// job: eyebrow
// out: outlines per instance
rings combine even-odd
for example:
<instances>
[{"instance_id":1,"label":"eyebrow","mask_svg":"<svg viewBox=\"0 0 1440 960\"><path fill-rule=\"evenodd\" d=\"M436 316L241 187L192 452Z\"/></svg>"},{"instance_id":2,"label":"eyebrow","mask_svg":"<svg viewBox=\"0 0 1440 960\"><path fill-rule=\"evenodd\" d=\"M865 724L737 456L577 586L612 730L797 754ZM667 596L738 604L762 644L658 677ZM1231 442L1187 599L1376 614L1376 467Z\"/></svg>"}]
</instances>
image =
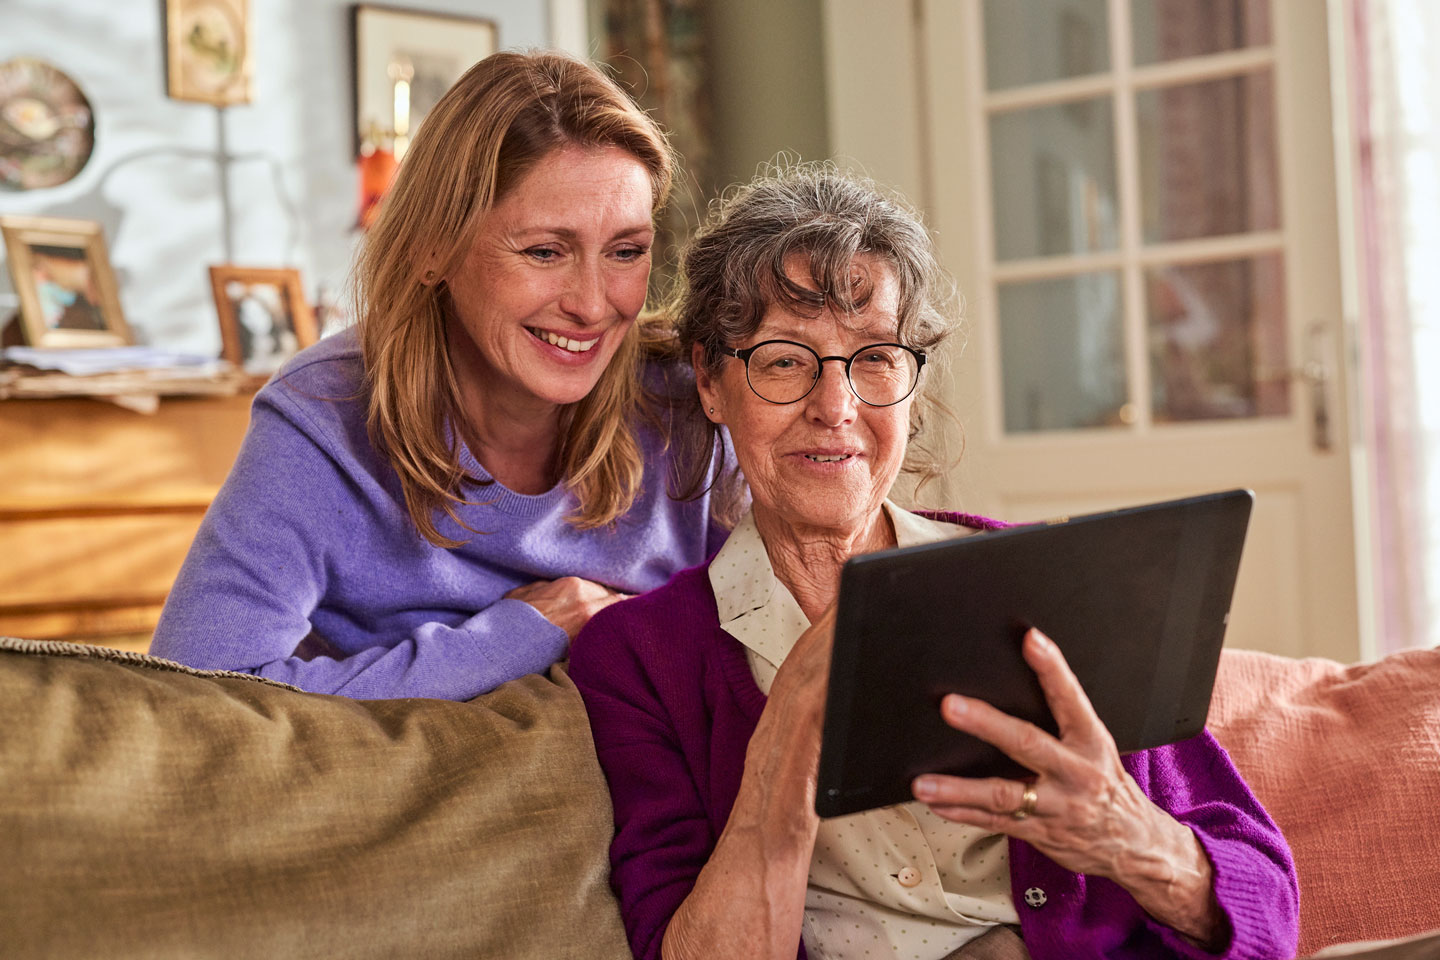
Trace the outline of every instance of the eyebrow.
<instances>
[{"instance_id":1,"label":"eyebrow","mask_svg":"<svg viewBox=\"0 0 1440 960\"><path fill-rule=\"evenodd\" d=\"M554 236L569 241L579 240L579 232L566 227L553 227L541 226L523 229L516 232L515 236L525 238L539 235ZM630 238L643 235L653 235L655 229L653 225L648 222L644 224L639 224L620 230L609 239L617 239Z\"/></svg>"}]
</instances>

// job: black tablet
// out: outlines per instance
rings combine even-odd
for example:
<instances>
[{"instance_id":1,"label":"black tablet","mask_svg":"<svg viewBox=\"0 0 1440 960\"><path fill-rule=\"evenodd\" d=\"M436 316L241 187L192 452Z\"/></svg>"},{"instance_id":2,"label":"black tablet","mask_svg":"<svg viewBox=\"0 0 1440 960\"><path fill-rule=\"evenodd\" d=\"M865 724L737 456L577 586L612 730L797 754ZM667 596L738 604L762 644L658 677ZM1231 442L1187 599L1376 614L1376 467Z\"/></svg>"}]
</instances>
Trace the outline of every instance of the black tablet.
<instances>
[{"instance_id":1,"label":"black tablet","mask_svg":"<svg viewBox=\"0 0 1440 960\"><path fill-rule=\"evenodd\" d=\"M958 539L858 556L843 567L821 750L816 808L821 816L836 816L912 799L911 779L928 772L973 776L1024 776L1026 771L995 748L944 724L938 704L949 691L977 697L1053 732L1057 730L1036 677L1021 656L1021 637L1033 625L1056 641L1122 753L1166 744L1198 734L1204 727L1253 498L1251 491L1237 490L981 533Z\"/></svg>"}]
</instances>

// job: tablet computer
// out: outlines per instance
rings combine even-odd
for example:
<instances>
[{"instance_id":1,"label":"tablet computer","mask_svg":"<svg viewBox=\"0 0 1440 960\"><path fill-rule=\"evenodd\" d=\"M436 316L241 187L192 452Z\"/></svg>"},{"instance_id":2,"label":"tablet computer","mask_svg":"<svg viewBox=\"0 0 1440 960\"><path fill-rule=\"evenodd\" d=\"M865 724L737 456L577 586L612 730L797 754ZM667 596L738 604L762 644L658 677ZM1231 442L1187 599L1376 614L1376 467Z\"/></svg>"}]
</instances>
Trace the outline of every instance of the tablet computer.
<instances>
[{"instance_id":1,"label":"tablet computer","mask_svg":"<svg viewBox=\"0 0 1440 960\"><path fill-rule=\"evenodd\" d=\"M950 691L981 699L1053 732L1057 730L1037 679L1021 655L1021 639L1032 625L1056 642L1123 754L1195 736L1205 723L1253 497L1248 490L1237 490L991 531L957 539L853 557L842 572L819 767L816 809L821 816L836 816L913 799L910 782L920 773L1017 777L1028 772L997 749L943 723L938 706Z\"/></svg>"}]
</instances>

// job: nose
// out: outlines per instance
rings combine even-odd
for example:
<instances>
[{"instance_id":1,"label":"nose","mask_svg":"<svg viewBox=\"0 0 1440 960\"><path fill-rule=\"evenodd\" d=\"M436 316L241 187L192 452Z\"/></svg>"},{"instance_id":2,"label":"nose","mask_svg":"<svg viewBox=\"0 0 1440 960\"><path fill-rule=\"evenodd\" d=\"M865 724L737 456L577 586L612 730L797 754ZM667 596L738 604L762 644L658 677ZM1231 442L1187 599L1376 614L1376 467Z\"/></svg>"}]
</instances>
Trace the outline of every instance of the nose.
<instances>
[{"instance_id":1,"label":"nose","mask_svg":"<svg viewBox=\"0 0 1440 960\"><path fill-rule=\"evenodd\" d=\"M837 427L854 421L859 403L846 378L844 362L832 361L822 363L818 382L805 398L807 416L816 422L828 427Z\"/></svg>"},{"instance_id":2,"label":"nose","mask_svg":"<svg viewBox=\"0 0 1440 960\"><path fill-rule=\"evenodd\" d=\"M586 325L594 325L606 320L610 312L607 280L602 263L586 259L577 263L560 303L561 309L575 320Z\"/></svg>"}]
</instances>

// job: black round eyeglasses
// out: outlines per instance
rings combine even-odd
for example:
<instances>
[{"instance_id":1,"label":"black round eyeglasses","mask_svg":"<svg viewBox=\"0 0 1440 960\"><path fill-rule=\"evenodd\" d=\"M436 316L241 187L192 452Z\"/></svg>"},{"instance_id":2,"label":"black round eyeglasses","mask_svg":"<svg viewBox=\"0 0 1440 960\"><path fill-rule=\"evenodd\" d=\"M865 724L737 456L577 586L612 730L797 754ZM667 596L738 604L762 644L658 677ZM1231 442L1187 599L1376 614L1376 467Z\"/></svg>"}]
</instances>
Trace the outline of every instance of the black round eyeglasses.
<instances>
[{"instance_id":1,"label":"black round eyeglasses","mask_svg":"<svg viewBox=\"0 0 1440 960\"><path fill-rule=\"evenodd\" d=\"M926 359L925 353L897 343L876 343L862 347L849 356L822 356L805 344L787 340L768 340L744 349L723 348L722 352L745 362L748 383L753 392L763 400L776 404L794 403L808 395L817 384L825 362L836 361L843 363L848 384L857 398L868 405L882 407L900 403L914 391Z\"/></svg>"}]
</instances>

